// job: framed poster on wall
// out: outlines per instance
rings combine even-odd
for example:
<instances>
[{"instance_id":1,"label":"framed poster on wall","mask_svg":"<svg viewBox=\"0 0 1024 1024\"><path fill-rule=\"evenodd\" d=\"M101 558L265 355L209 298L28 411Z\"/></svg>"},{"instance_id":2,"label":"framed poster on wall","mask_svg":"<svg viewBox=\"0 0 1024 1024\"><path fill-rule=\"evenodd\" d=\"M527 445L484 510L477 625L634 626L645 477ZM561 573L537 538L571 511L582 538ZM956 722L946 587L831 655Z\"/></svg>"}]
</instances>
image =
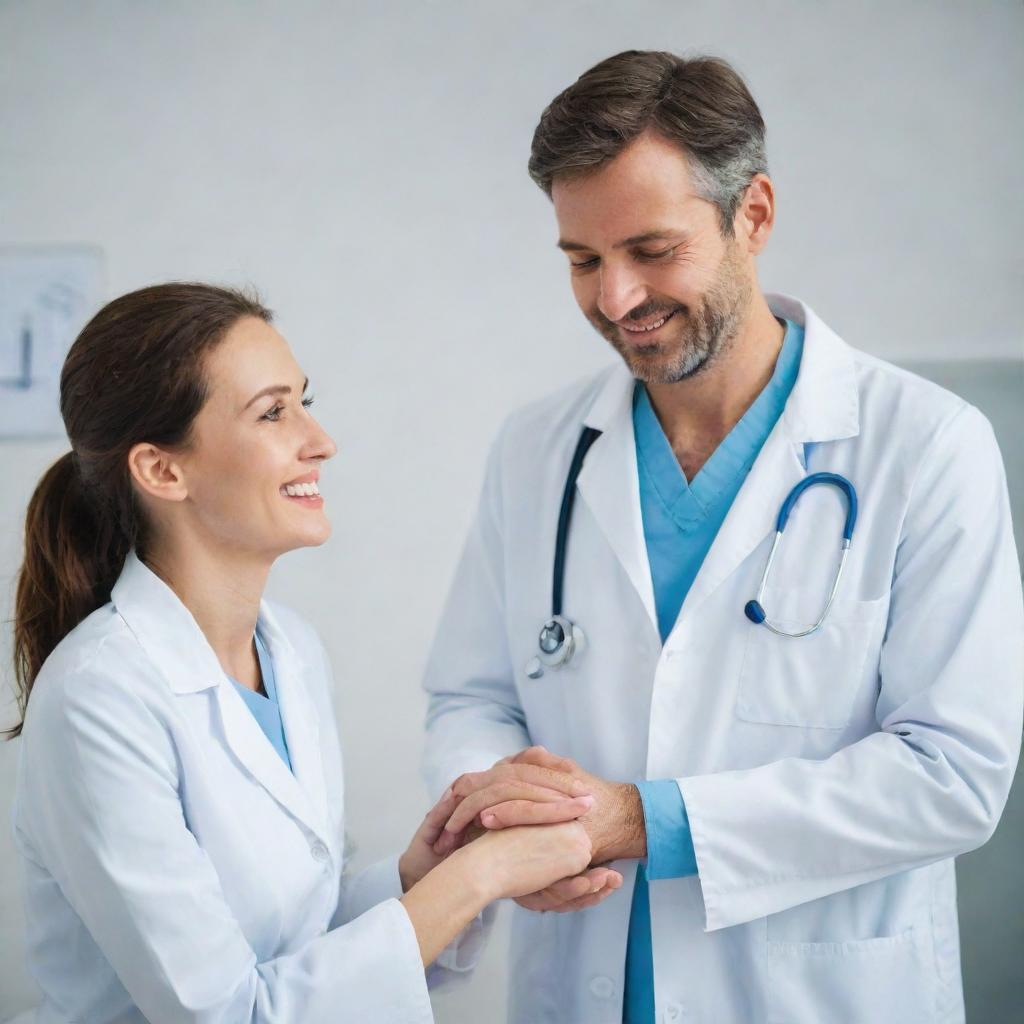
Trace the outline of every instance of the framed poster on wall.
<instances>
[{"instance_id":1,"label":"framed poster on wall","mask_svg":"<svg viewBox=\"0 0 1024 1024\"><path fill-rule=\"evenodd\" d=\"M102 252L89 246L0 246L0 439L59 437L65 433L59 410L59 379L62 362L75 336L101 304L103 291Z\"/></svg>"}]
</instances>

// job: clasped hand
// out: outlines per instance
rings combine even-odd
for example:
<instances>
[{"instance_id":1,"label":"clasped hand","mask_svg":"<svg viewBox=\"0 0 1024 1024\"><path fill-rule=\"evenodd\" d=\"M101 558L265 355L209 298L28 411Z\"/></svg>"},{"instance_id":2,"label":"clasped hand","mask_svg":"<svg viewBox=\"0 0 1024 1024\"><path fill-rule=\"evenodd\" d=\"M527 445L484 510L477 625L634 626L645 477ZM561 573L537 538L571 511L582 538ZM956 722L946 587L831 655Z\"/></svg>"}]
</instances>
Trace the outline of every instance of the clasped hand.
<instances>
[{"instance_id":1,"label":"clasped hand","mask_svg":"<svg viewBox=\"0 0 1024 1024\"><path fill-rule=\"evenodd\" d=\"M520 826L544 827L577 819L586 830L592 849L592 863L584 873L560 879L543 890L518 897L516 903L530 910L565 912L578 910L598 904L622 885L622 875L605 864L618 858L639 858L647 855L642 806L635 785L612 783L583 771L574 761L551 754L542 747L532 747L501 760L488 770L459 776L443 799L454 806L432 849L436 855L443 857L484 832Z\"/></svg>"}]
</instances>

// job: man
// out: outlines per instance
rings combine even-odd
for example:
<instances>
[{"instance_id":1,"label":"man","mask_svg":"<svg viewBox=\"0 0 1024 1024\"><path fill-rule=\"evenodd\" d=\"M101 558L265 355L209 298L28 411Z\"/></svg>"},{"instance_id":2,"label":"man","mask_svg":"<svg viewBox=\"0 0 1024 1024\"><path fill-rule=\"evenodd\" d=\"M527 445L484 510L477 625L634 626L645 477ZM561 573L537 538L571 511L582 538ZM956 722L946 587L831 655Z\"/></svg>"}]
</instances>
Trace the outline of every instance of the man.
<instances>
[{"instance_id":1,"label":"man","mask_svg":"<svg viewBox=\"0 0 1024 1024\"><path fill-rule=\"evenodd\" d=\"M529 171L551 199L580 310L622 358L619 365L511 416L493 448L480 505L430 658L427 776L437 793L453 782L462 801L441 844L455 845L472 819L490 827L554 820L573 776L596 800L584 817L594 848L593 870L521 901L513 925L510 1017L521 1024L807 1022L963 1021L953 857L986 842L999 820L1020 748L1024 613L1002 464L988 421L954 395L845 345L803 302L760 292L755 263L774 226L775 191L766 169L762 116L739 76L723 61L630 51L596 65L548 106L535 133ZM799 494L764 582L780 509L797 484L817 473L831 474ZM570 507L562 544L556 540L563 491ZM853 537L837 581L843 535Z\"/></svg>"}]
</instances>

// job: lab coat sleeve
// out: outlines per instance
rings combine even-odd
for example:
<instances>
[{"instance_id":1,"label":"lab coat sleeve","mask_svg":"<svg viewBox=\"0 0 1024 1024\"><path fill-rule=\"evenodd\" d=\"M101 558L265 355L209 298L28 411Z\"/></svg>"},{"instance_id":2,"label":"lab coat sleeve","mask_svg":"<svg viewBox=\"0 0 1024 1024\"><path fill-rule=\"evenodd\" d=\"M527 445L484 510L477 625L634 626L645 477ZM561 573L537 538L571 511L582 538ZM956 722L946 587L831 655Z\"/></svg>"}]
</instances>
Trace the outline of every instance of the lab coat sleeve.
<instances>
[{"instance_id":1,"label":"lab coat sleeve","mask_svg":"<svg viewBox=\"0 0 1024 1024\"><path fill-rule=\"evenodd\" d=\"M231 1022L354 1022L400 1020L428 1024L433 1020L415 932L401 903L390 898L285 955L259 963L225 899L215 869L188 828L183 805L188 790L178 774L174 743L161 719L127 683L97 669L49 679L33 699L34 735L21 752L27 785L24 812L32 815L34 844L53 877L146 1019L174 1024L227 1024Z\"/></svg>"},{"instance_id":2,"label":"lab coat sleeve","mask_svg":"<svg viewBox=\"0 0 1024 1024\"><path fill-rule=\"evenodd\" d=\"M879 730L819 761L790 758L755 768L679 779L695 847L708 930L735 925L899 872L967 852L990 838L1004 807L1020 749L1024 668L1024 613L1005 477L989 422L971 406L963 406L935 433L913 483L895 563L887 628L880 656L880 688L876 709Z\"/></svg>"},{"instance_id":3,"label":"lab coat sleeve","mask_svg":"<svg viewBox=\"0 0 1024 1024\"><path fill-rule=\"evenodd\" d=\"M388 899L400 899L403 894L397 855L378 862L357 873L343 875L338 909L331 927L337 927L365 913L376 905ZM489 907L475 918L440 954L427 971L427 982L430 989L447 986L464 975L468 975L477 965L494 920L494 907Z\"/></svg>"},{"instance_id":4,"label":"lab coat sleeve","mask_svg":"<svg viewBox=\"0 0 1024 1024\"><path fill-rule=\"evenodd\" d=\"M504 498L501 478L502 432L491 450L479 504L450 590L427 665L424 684L428 695L427 732L424 759L424 774L432 799L437 799L449 784L463 772L488 769L500 758L531 745L515 684L505 628L505 567L502 529Z\"/></svg>"}]
</instances>

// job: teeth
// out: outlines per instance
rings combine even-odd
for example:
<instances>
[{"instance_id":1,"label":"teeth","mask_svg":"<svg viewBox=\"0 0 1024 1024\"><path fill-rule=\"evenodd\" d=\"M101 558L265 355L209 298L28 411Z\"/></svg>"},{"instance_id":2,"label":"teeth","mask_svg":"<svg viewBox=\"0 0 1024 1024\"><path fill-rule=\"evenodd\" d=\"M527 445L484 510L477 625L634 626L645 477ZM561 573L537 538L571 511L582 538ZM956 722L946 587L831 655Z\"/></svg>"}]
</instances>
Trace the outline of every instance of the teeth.
<instances>
[{"instance_id":1,"label":"teeth","mask_svg":"<svg viewBox=\"0 0 1024 1024\"><path fill-rule=\"evenodd\" d=\"M625 325L621 325L628 331L638 333L646 332L658 329L661 326L666 322L669 317L667 315L651 325L644 327L629 327Z\"/></svg>"},{"instance_id":2,"label":"teeth","mask_svg":"<svg viewBox=\"0 0 1024 1024\"><path fill-rule=\"evenodd\" d=\"M317 482L285 485L282 489L288 496L317 496L320 494Z\"/></svg>"}]
</instances>

